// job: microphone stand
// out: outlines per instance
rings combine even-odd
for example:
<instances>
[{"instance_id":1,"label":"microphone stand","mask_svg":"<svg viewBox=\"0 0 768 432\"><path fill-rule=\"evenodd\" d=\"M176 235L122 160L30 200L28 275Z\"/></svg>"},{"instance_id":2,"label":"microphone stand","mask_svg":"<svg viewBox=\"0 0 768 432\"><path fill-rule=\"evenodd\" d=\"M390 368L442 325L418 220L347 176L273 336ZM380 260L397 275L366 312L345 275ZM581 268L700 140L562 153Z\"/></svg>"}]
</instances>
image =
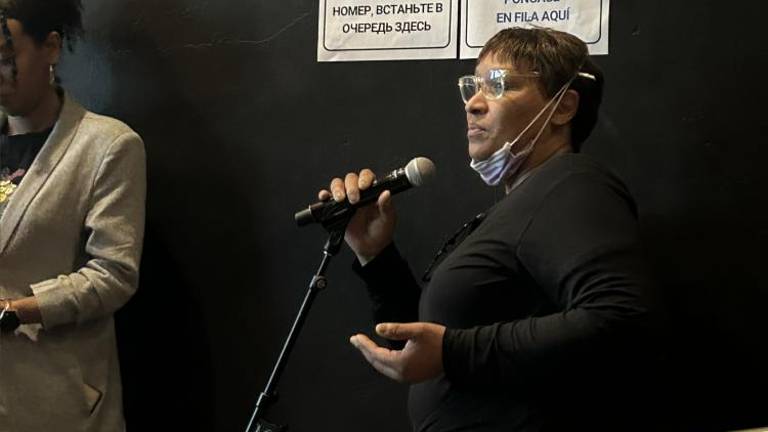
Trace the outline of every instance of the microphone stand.
<instances>
[{"instance_id":1,"label":"microphone stand","mask_svg":"<svg viewBox=\"0 0 768 432\"><path fill-rule=\"evenodd\" d=\"M260 394L245 432L282 432L287 430L287 426L273 424L263 419L264 412L268 406L275 402L277 397L276 387L301 329L317 294L328 286L328 281L325 274L332 257L338 253L343 242L346 227L354 212L353 211L343 217L322 224L324 228L330 233L323 249L323 258L317 271L312 278L307 292L273 369L267 384Z\"/></svg>"}]
</instances>

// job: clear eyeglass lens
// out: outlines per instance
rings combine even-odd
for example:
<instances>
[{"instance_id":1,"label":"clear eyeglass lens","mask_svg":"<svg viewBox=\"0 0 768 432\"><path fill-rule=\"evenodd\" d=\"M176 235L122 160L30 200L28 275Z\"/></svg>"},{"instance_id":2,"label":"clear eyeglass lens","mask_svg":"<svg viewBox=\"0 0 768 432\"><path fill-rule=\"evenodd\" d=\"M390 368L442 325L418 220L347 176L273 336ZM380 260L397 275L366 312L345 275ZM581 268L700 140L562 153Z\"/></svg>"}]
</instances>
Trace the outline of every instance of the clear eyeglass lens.
<instances>
[{"instance_id":1,"label":"clear eyeglass lens","mask_svg":"<svg viewBox=\"0 0 768 432\"><path fill-rule=\"evenodd\" d=\"M473 76L466 76L459 79L459 87L462 99L465 103L471 99L478 91L478 87L477 78Z\"/></svg>"},{"instance_id":2,"label":"clear eyeglass lens","mask_svg":"<svg viewBox=\"0 0 768 432\"><path fill-rule=\"evenodd\" d=\"M484 95L491 99L495 99L500 98L503 94L505 89L504 87L505 71L497 69L493 69L488 72L488 76L484 80Z\"/></svg>"}]
</instances>

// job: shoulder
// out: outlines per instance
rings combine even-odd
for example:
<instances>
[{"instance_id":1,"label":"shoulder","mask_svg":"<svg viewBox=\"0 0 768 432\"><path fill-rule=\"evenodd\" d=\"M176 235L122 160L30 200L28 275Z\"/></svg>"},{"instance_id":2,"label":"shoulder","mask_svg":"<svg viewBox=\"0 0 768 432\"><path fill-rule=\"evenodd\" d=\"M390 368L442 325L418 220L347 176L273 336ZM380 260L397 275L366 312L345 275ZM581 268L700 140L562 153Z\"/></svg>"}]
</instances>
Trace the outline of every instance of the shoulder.
<instances>
[{"instance_id":1,"label":"shoulder","mask_svg":"<svg viewBox=\"0 0 768 432\"><path fill-rule=\"evenodd\" d=\"M535 182L549 184L554 186L570 179L579 178L586 178L598 183L610 184L623 189L627 189L622 180L612 171L595 159L586 155L569 153L555 157L541 166L539 170L531 175L531 180Z\"/></svg>"},{"instance_id":2,"label":"shoulder","mask_svg":"<svg viewBox=\"0 0 768 432\"><path fill-rule=\"evenodd\" d=\"M100 167L95 173L109 172L112 177L115 173L114 165L118 165L132 168L128 170L124 169L117 171L124 172L138 172L142 170L146 162L146 153L144 143L138 134L125 123L115 118L86 111L81 119L77 134L72 143L84 159L89 160L94 167Z\"/></svg>"},{"instance_id":3,"label":"shoulder","mask_svg":"<svg viewBox=\"0 0 768 432\"><path fill-rule=\"evenodd\" d=\"M599 207L610 201L621 203L623 207L629 208L632 213L636 213L636 206L633 198L622 180L615 173L593 158L580 154L562 154L551 159L535 169L523 183L508 194L500 204L501 208L523 209L531 216L539 212L542 207L553 207L553 202L560 203L556 206L570 212L572 208Z\"/></svg>"},{"instance_id":4,"label":"shoulder","mask_svg":"<svg viewBox=\"0 0 768 432\"><path fill-rule=\"evenodd\" d=\"M75 134L72 138L68 153L73 158L78 160L78 164L83 167L90 166L93 170L85 170L92 173L94 182L103 177L102 174L108 173L108 177L113 180L130 177L143 178L146 164L146 154L143 141L135 131L125 123L115 118L95 113L78 106L81 110Z\"/></svg>"},{"instance_id":5,"label":"shoulder","mask_svg":"<svg viewBox=\"0 0 768 432\"><path fill-rule=\"evenodd\" d=\"M531 175L529 187L540 191L542 199L557 191L580 195L593 196L598 190L607 190L616 196L633 203L633 199L625 184L618 175L594 158L581 154L563 154L547 162Z\"/></svg>"},{"instance_id":6,"label":"shoulder","mask_svg":"<svg viewBox=\"0 0 768 432\"><path fill-rule=\"evenodd\" d=\"M65 134L72 136L75 146L81 145L90 149L99 148L107 149L117 142L142 143L141 139L137 133L125 123L115 118L93 112L86 109L74 98L70 94L65 92L64 102L57 127L61 129Z\"/></svg>"},{"instance_id":7,"label":"shoulder","mask_svg":"<svg viewBox=\"0 0 768 432\"><path fill-rule=\"evenodd\" d=\"M140 137L133 129L123 122L117 119L108 116L86 111L81 121L79 131L81 136L92 138L108 143L120 140L137 141L141 141Z\"/></svg>"},{"instance_id":8,"label":"shoulder","mask_svg":"<svg viewBox=\"0 0 768 432\"><path fill-rule=\"evenodd\" d=\"M544 168L541 174L542 186L545 190L538 207L539 214L549 214L552 219L565 218L578 221L581 214L585 220L594 221L612 217L625 216L630 220L636 220L638 216L637 206L634 199L625 184L618 175L596 160L588 156L577 154L567 154L560 157Z\"/></svg>"},{"instance_id":9,"label":"shoulder","mask_svg":"<svg viewBox=\"0 0 768 432\"><path fill-rule=\"evenodd\" d=\"M125 123L115 118L91 112L83 109L77 125L76 130L69 147L72 154L84 162L86 161L95 166L101 166L110 161L124 161L119 163L143 164L146 157L144 144L140 136L130 127Z\"/></svg>"}]
</instances>

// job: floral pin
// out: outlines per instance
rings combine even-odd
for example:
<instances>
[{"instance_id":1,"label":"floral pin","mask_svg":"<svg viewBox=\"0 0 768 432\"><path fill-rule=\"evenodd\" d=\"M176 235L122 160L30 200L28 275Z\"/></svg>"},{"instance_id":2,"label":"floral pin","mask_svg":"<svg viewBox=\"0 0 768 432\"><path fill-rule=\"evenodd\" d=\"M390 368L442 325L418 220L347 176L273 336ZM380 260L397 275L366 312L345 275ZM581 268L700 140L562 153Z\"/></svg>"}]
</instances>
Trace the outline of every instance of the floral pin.
<instances>
[{"instance_id":1,"label":"floral pin","mask_svg":"<svg viewBox=\"0 0 768 432\"><path fill-rule=\"evenodd\" d=\"M0 204L5 204L10 198L17 188L17 184L13 182L16 179L23 176L26 171L21 169L16 171L10 175L0 174Z\"/></svg>"}]
</instances>

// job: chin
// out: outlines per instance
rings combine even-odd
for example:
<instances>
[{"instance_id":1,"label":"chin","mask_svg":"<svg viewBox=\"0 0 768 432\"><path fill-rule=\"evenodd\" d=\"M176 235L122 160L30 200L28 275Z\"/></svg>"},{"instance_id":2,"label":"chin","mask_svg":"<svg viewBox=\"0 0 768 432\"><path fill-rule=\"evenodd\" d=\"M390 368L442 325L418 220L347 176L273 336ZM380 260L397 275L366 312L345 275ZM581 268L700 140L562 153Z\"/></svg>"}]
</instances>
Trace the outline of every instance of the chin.
<instances>
[{"instance_id":1,"label":"chin","mask_svg":"<svg viewBox=\"0 0 768 432\"><path fill-rule=\"evenodd\" d=\"M474 160L479 161L484 160L488 158L496 151L490 143L484 142L471 142L470 140L468 147L468 153L470 157Z\"/></svg>"},{"instance_id":2,"label":"chin","mask_svg":"<svg viewBox=\"0 0 768 432\"><path fill-rule=\"evenodd\" d=\"M469 144L468 149L468 154L470 158L474 160L478 160L478 157L481 157L481 152L471 144Z\"/></svg>"},{"instance_id":3,"label":"chin","mask_svg":"<svg viewBox=\"0 0 768 432\"><path fill-rule=\"evenodd\" d=\"M16 116L18 112L18 108L6 98L0 97L0 111L9 116Z\"/></svg>"},{"instance_id":4,"label":"chin","mask_svg":"<svg viewBox=\"0 0 768 432\"><path fill-rule=\"evenodd\" d=\"M0 99L0 111L1 111L8 116L18 117L19 116L23 116L28 112L21 107L17 104L9 103L9 101Z\"/></svg>"}]
</instances>

